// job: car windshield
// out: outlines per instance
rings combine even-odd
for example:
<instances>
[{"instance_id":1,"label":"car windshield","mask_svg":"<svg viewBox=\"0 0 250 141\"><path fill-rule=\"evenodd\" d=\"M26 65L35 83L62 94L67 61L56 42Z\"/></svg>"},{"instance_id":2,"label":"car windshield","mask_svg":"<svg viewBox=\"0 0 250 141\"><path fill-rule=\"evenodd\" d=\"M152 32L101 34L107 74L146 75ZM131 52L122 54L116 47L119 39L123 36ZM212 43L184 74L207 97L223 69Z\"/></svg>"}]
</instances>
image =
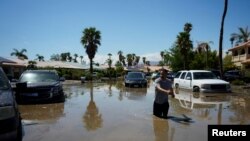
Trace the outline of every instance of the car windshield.
<instances>
[{"instance_id":1,"label":"car windshield","mask_svg":"<svg viewBox=\"0 0 250 141\"><path fill-rule=\"evenodd\" d=\"M8 81L5 76L1 71L0 73L0 90L8 89L9 88L9 84Z\"/></svg>"},{"instance_id":2,"label":"car windshield","mask_svg":"<svg viewBox=\"0 0 250 141\"><path fill-rule=\"evenodd\" d=\"M143 78L143 77L142 73L128 73L127 78Z\"/></svg>"},{"instance_id":3,"label":"car windshield","mask_svg":"<svg viewBox=\"0 0 250 141\"><path fill-rule=\"evenodd\" d=\"M231 75L239 75L241 74L237 71L227 71L229 72L225 72Z\"/></svg>"},{"instance_id":4,"label":"car windshield","mask_svg":"<svg viewBox=\"0 0 250 141\"><path fill-rule=\"evenodd\" d=\"M28 72L30 73L26 73L21 77L20 82L36 83L37 82L54 82L59 80L59 76L52 72Z\"/></svg>"},{"instance_id":5,"label":"car windshield","mask_svg":"<svg viewBox=\"0 0 250 141\"><path fill-rule=\"evenodd\" d=\"M194 79L216 79L216 76L211 72L194 72L193 75Z\"/></svg>"}]
</instances>

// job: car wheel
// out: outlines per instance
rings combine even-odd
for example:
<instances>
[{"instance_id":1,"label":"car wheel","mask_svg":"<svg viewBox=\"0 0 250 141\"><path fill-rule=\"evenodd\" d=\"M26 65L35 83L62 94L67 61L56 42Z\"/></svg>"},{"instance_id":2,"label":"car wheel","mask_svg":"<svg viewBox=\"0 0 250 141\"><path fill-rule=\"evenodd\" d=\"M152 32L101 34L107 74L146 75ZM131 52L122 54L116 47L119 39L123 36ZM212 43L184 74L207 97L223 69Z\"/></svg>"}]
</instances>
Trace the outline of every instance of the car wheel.
<instances>
[{"instance_id":1,"label":"car wheel","mask_svg":"<svg viewBox=\"0 0 250 141\"><path fill-rule=\"evenodd\" d=\"M129 84L125 83L125 87L128 87L128 85Z\"/></svg>"},{"instance_id":2,"label":"car wheel","mask_svg":"<svg viewBox=\"0 0 250 141\"><path fill-rule=\"evenodd\" d=\"M175 85L176 90L177 89L179 88L179 84L177 82Z\"/></svg>"},{"instance_id":3,"label":"car wheel","mask_svg":"<svg viewBox=\"0 0 250 141\"><path fill-rule=\"evenodd\" d=\"M17 131L17 141L22 141L23 135L23 129L21 119L19 119L19 125Z\"/></svg>"},{"instance_id":4,"label":"car wheel","mask_svg":"<svg viewBox=\"0 0 250 141\"><path fill-rule=\"evenodd\" d=\"M194 87L193 90L193 92L199 92L199 87Z\"/></svg>"}]
</instances>

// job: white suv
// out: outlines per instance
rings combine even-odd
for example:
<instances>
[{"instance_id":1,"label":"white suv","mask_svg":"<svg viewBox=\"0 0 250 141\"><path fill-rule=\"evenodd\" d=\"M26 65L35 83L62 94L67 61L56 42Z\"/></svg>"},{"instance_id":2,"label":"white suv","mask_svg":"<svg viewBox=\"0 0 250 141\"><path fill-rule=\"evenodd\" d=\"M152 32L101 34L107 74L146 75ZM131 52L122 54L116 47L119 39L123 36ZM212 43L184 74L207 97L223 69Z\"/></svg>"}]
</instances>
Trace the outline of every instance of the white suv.
<instances>
[{"instance_id":1,"label":"white suv","mask_svg":"<svg viewBox=\"0 0 250 141\"><path fill-rule=\"evenodd\" d=\"M180 88L189 89L195 92L231 92L231 88L229 82L227 82L223 80L218 79L211 71L201 70L183 70L185 71L180 71L176 74L174 79L174 83L173 83L176 88Z\"/></svg>"}]
</instances>

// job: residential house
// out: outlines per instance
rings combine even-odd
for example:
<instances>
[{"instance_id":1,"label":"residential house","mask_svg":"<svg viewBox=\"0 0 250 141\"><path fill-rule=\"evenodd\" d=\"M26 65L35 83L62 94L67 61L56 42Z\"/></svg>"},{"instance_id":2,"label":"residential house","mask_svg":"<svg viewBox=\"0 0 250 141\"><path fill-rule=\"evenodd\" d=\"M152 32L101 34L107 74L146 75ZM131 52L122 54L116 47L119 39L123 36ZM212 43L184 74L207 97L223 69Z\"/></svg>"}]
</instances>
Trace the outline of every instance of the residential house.
<instances>
[{"instance_id":1,"label":"residential house","mask_svg":"<svg viewBox=\"0 0 250 141\"><path fill-rule=\"evenodd\" d=\"M235 47L228 49L230 50L227 50L232 52L232 61L236 66L242 70L250 70L250 40L248 40L248 41L235 46Z\"/></svg>"}]
</instances>

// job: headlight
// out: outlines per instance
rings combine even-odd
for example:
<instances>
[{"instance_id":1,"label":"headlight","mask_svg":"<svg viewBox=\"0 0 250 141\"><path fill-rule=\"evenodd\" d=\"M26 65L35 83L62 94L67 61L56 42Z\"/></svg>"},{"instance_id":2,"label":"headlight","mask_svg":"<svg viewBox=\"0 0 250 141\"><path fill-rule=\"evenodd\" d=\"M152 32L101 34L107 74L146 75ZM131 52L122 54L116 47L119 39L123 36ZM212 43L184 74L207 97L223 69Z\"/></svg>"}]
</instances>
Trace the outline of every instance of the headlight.
<instances>
[{"instance_id":1,"label":"headlight","mask_svg":"<svg viewBox=\"0 0 250 141\"><path fill-rule=\"evenodd\" d=\"M202 84L201 87L203 89L210 89L210 85L208 84Z\"/></svg>"},{"instance_id":2,"label":"headlight","mask_svg":"<svg viewBox=\"0 0 250 141\"><path fill-rule=\"evenodd\" d=\"M13 106L3 106L5 107L0 107L0 120L2 120L14 117L15 115L15 111Z\"/></svg>"},{"instance_id":3,"label":"headlight","mask_svg":"<svg viewBox=\"0 0 250 141\"><path fill-rule=\"evenodd\" d=\"M231 88L230 84L227 84L226 87L227 89L231 89Z\"/></svg>"},{"instance_id":4,"label":"headlight","mask_svg":"<svg viewBox=\"0 0 250 141\"><path fill-rule=\"evenodd\" d=\"M59 87L53 87L51 90L52 93L59 93Z\"/></svg>"}]
</instances>

